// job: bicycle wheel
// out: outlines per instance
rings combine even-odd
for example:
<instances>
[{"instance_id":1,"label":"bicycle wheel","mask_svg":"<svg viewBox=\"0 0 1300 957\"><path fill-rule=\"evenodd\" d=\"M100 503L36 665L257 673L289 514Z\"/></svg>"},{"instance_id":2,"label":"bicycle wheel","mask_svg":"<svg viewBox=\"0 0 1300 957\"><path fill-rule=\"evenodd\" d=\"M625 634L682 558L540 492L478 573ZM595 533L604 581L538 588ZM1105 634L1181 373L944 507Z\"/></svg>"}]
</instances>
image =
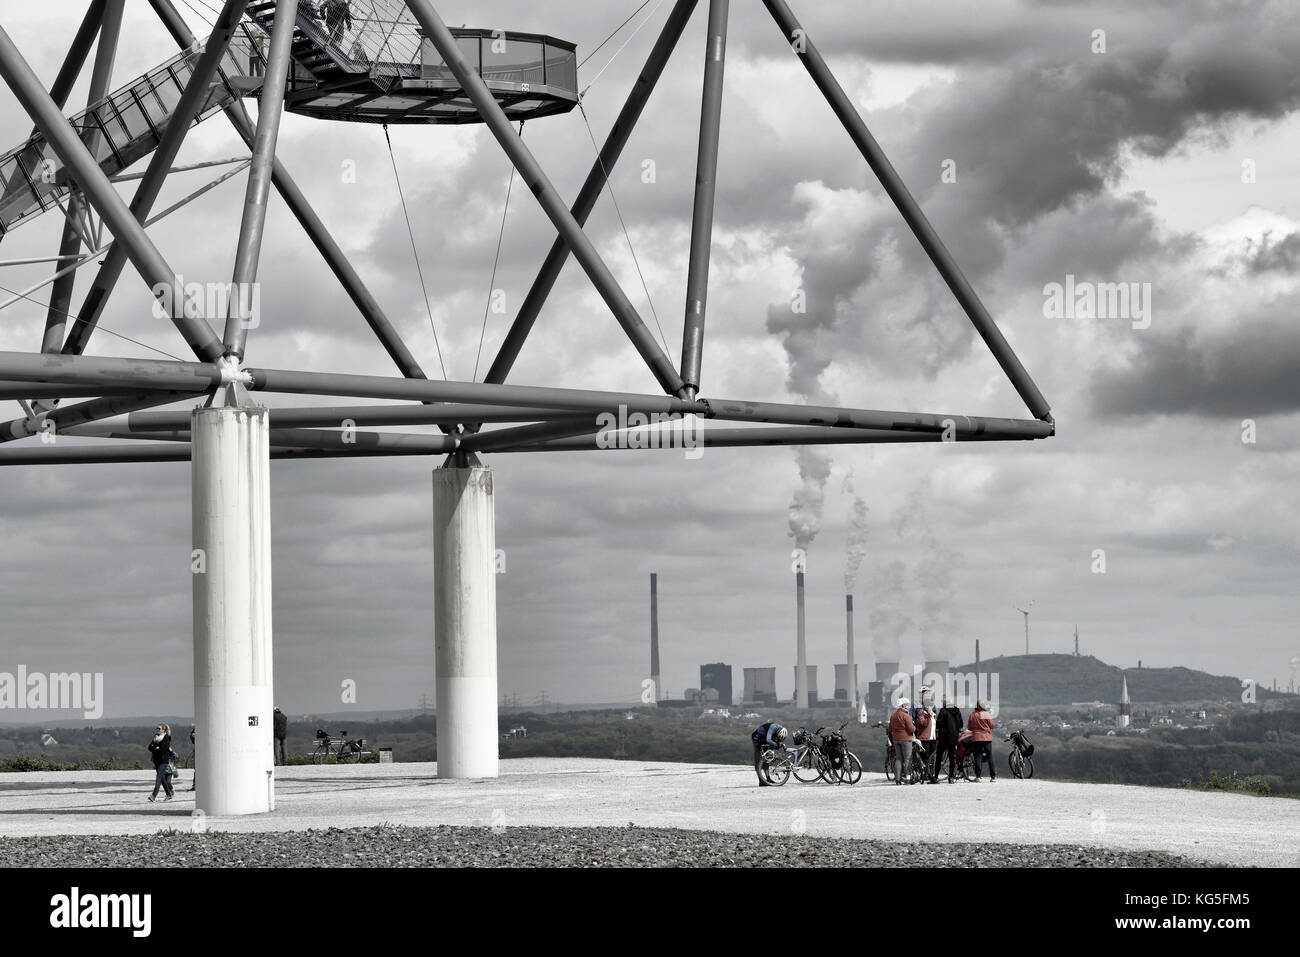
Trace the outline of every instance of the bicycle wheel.
<instances>
[{"instance_id":1,"label":"bicycle wheel","mask_svg":"<svg viewBox=\"0 0 1300 957\"><path fill-rule=\"evenodd\" d=\"M965 781L972 781L976 780L974 763L974 752L968 749L964 752L958 767L959 774Z\"/></svg>"},{"instance_id":2,"label":"bicycle wheel","mask_svg":"<svg viewBox=\"0 0 1300 957\"><path fill-rule=\"evenodd\" d=\"M322 764L327 758L329 754L329 750L327 746L323 745L317 745L311 756L314 764Z\"/></svg>"},{"instance_id":3,"label":"bicycle wheel","mask_svg":"<svg viewBox=\"0 0 1300 957\"><path fill-rule=\"evenodd\" d=\"M337 757L338 763L358 763L360 759L360 750L356 750L349 748L341 749Z\"/></svg>"},{"instance_id":4,"label":"bicycle wheel","mask_svg":"<svg viewBox=\"0 0 1300 957\"><path fill-rule=\"evenodd\" d=\"M1013 749L1008 755L1008 762L1012 775L1017 779L1022 778L1022 758L1018 751Z\"/></svg>"},{"instance_id":5,"label":"bicycle wheel","mask_svg":"<svg viewBox=\"0 0 1300 957\"><path fill-rule=\"evenodd\" d=\"M818 750L817 757L819 765L820 776L827 784L839 784L839 771L833 764L829 756Z\"/></svg>"},{"instance_id":6,"label":"bicycle wheel","mask_svg":"<svg viewBox=\"0 0 1300 957\"><path fill-rule=\"evenodd\" d=\"M786 783L791 773L790 762L788 758L770 763L765 762L765 770L768 781L775 786L780 786ZM766 756L771 757L772 752L768 751Z\"/></svg>"},{"instance_id":7,"label":"bicycle wheel","mask_svg":"<svg viewBox=\"0 0 1300 957\"><path fill-rule=\"evenodd\" d=\"M925 779L926 772L925 769L926 765L923 753L914 746L909 764L906 783L910 785L919 783Z\"/></svg>"},{"instance_id":8,"label":"bicycle wheel","mask_svg":"<svg viewBox=\"0 0 1300 957\"><path fill-rule=\"evenodd\" d=\"M1034 767L1032 757L1027 755L1022 757L1022 778L1027 779L1032 778L1034 773Z\"/></svg>"},{"instance_id":9,"label":"bicycle wheel","mask_svg":"<svg viewBox=\"0 0 1300 957\"><path fill-rule=\"evenodd\" d=\"M892 748L888 748L886 752L884 767L884 771L887 781L893 782L895 775L895 760Z\"/></svg>"},{"instance_id":10,"label":"bicycle wheel","mask_svg":"<svg viewBox=\"0 0 1300 957\"><path fill-rule=\"evenodd\" d=\"M862 767L857 757L850 752L845 752L839 772L840 780L845 783L852 785L857 783L860 779L862 774Z\"/></svg>"},{"instance_id":11,"label":"bicycle wheel","mask_svg":"<svg viewBox=\"0 0 1300 957\"><path fill-rule=\"evenodd\" d=\"M796 779L803 783L812 783L822 778L822 767L818 755L812 747L808 747L799 757L793 768L793 773Z\"/></svg>"}]
</instances>

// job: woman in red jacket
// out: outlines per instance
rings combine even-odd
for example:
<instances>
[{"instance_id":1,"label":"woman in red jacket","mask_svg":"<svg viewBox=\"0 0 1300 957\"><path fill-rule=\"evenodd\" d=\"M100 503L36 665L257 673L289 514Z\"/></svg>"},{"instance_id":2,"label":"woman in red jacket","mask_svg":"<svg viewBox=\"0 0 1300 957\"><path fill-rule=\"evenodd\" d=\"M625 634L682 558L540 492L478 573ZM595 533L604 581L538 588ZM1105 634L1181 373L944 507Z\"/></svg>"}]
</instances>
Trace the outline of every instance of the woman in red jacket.
<instances>
[{"instance_id":1,"label":"woman in red jacket","mask_svg":"<svg viewBox=\"0 0 1300 957\"><path fill-rule=\"evenodd\" d=\"M990 783L996 779L996 772L992 754L992 741L995 722L990 712L986 710L982 701L977 701L976 707L970 716L967 727L972 733L970 746L973 750L976 775L975 781L981 781L981 759L987 759Z\"/></svg>"}]
</instances>

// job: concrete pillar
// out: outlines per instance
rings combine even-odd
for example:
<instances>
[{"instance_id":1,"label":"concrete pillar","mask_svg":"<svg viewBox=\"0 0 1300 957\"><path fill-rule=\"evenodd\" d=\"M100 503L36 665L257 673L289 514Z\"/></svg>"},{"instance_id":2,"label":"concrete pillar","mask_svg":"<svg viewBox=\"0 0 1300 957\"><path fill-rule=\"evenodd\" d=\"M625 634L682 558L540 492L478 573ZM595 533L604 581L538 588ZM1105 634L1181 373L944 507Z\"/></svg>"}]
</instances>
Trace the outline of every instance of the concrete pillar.
<instances>
[{"instance_id":1,"label":"concrete pillar","mask_svg":"<svg viewBox=\"0 0 1300 957\"><path fill-rule=\"evenodd\" d=\"M433 508L438 777L445 778L496 778L498 773L497 662L495 527L492 470L485 467L445 468L433 471Z\"/></svg>"},{"instance_id":2,"label":"concrete pillar","mask_svg":"<svg viewBox=\"0 0 1300 957\"><path fill-rule=\"evenodd\" d=\"M197 809L209 815L245 815L274 810L272 719L273 712L271 566L268 410L248 407L197 408L192 414L193 629L196 742Z\"/></svg>"}]
</instances>

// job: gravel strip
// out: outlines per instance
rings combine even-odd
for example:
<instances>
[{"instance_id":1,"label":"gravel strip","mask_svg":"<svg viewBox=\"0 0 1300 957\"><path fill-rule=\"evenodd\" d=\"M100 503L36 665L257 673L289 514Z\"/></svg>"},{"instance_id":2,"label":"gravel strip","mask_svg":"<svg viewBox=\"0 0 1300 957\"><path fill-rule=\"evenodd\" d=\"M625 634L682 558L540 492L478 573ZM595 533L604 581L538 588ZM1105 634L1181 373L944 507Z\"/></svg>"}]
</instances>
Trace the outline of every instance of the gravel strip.
<instances>
[{"instance_id":1,"label":"gravel strip","mask_svg":"<svg viewBox=\"0 0 1300 957\"><path fill-rule=\"evenodd\" d=\"M929 866L1149 868L1213 866L1202 862L1154 851L1128 851L1060 844L1045 845L910 843L805 837L786 834L754 835L658 828L578 828L514 827L504 828L376 826L361 828L259 833L195 833L170 831L138 836L59 836L35 838L0 838L0 860L8 867L690 867L912 867L921 859Z\"/></svg>"}]
</instances>

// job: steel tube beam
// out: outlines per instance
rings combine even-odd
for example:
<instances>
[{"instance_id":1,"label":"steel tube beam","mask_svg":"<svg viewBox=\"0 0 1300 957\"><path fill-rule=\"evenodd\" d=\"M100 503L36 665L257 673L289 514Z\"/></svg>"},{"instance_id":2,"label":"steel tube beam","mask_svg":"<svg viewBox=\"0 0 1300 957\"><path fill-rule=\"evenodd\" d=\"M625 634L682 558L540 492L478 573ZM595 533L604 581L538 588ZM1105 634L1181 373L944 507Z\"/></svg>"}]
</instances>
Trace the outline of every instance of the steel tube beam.
<instances>
[{"instance_id":1,"label":"steel tube beam","mask_svg":"<svg viewBox=\"0 0 1300 957\"><path fill-rule=\"evenodd\" d=\"M21 447L0 450L0 466L95 464L122 464L191 461L191 449L189 443L159 444L132 443L121 444L54 445L46 447ZM320 449L272 448L270 452L270 459L322 459L388 457L396 455L415 455L423 453L361 449L349 451Z\"/></svg>"},{"instance_id":2,"label":"steel tube beam","mask_svg":"<svg viewBox=\"0 0 1300 957\"><path fill-rule=\"evenodd\" d=\"M599 427L596 416L590 413L584 415L572 416L549 422L543 422L512 428L478 433L464 438L459 447L468 452L489 452L523 443L595 433Z\"/></svg>"},{"instance_id":3,"label":"steel tube beam","mask_svg":"<svg viewBox=\"0 0 1300 957\"><path fill-rule=\"evenodd\" d=\"M310 373L283 370L245 369L252 379L249 388L259 391L427 401L467 402L515 406L536 403L539 407L577 411L616 411L621 405L649 412L706 412L706 404L666 396L470 383L404 380L385 377ZM0 352L0 375L8 375L8 370Z\"/></svg>"},{"instance_id":4,"label":"steel tube beam","mask_svg":"<svg viewBox=\"0 0 1300 957\"><path fill-rule=\"evenodd\" d=\"M709 399L710 418L731 421L796 425L895 430L921 432L947 433L957 438L966 438L984 434L1013 438L1046 438L1053 434L1053 426L1043 421L959 415L853 409L719 399Z\"/></svg>"},{"instance_id":5,"label":"steel tube beam","mask_svg":"<svg viewBox=\"0 0 1300 957\"><path fill-rule=\"evenodd\" d=\"M427 377L374 297L367 288L341 248L331 235L283 164L278 159L274 166L273 182L278 192L339 281L401 373L408 378L423 379ZM176 43L183 49L189 48L195 41L186 24L169 0L149 0ZM250 149L254 146L254 128L240 102L224 110L227 117Z\"/></svg>"},{"instance_id":6,"label":"steel tube beam","mask_svg":"<svg viewBox=\"0 0 1300 957\"><path fill-rule=\"evenodd\" d=\"M694 435L695 448L719 448L770 447L804 445L834 445L942 443L942 436L937 434L865 429L851 429L828 427L788 427L720 428L703 426ZM560 439L491 450L506 453L555 451L560 452L602 451L594 436ZM642 447L668 451L682 451L691 448L675 438ZM620 441L615 433L603 448L636 450L636 446ZM1001 441L987 437L975 437L964 441L978 442Z\"/></svg>"},{"instance_id":7,"label":"steel tube beam","mask_svg":"<svg viewBox=\"0 0 1300 957\"><path fill-rule=\"evenodd\" d=\"M585 225L604 189L607 177L615 167L697 5L699 0L678 0L617 118L571 209L571 214L580 227ZM562 235L556 238L521 306L485 378L488 383L504 383L543 307L570 256L570 247Z\"/></svg>"},{"instance_id":8,"label":"steel tube beam","mask_svg":"<svg viewBox=\"0 0 1300 957\"><path fill-rule=\"evenodd\" d=\"M108 358L0 352L0 377L38 383L133 390L176 391L199 393L208 391L222 385L222 368L215 364L143 359Z\"/></svg>"},{"instance_id":9,"label":"steel tube beam","mask_svg":"<svg viewBox=\"0 0 1300 957\"><path fill-rule=\"evenodd\" d=\"M196 64L189 80L130 203L129 210L138 222L146 223L184 141L217 75L219 67L249 0L227 0L216 21L212 34ZM62 349L64 354L80 354L84 351L109 298L127 262L127 253L124 246L115 243L109 251L78 312L77 320Z\"/></svg>"},{"instance_id":10,"label":"steel tube beam","mask_svg":"<svg viewBox=\"0 0 1300 957\"><path fill-rule=\"evenodd\" d=\"M0 425L0 443L28 437L43 432L51 432L44 423L52 423L52 431L55 436L75 426L90 423L109 417L197 397L195 393L175 392L143 392L129 395L104 397L49 412L35 420L20 418Z\"/></svg>"},{"instance_id":11,"label":"steel tube beam","mask_svg":"<svg viewBox=\"0 0 1300 957\"><path fill-rule=\"evenodd\" d=\"M152 289L174 288L178 279L140 224L134 217L57 106L51 99L4 29L0 26L0 74L38 126L90 203L108 225L118 243L125 247L129 258ZM173 319L178 329L199 358L211 362L222 355L221 342L204 320L187 317L182 309L173 309Z\"/></svg>"},{"instance_id":12,"label":"steel tube beam","mask_svg":"<svg viewBox=\"0 0 1300 957\"><path fill-rule=\"evenodd\" d=\"M109 92L124 12L124 0L109 0L102 11L98 47L87 98L88 108L103 99ZM42 343L42 352L53 353L61 350L66 323L76 282L75 272L67 272L58 276L53 284ZM67 216L60 246L60 256L80 253L82 242L77 222L83 211L75 188L69 197ZM85 143L93 156L96 152L100 135L98 128L92 128ZM56 103L62 107L63 103L56 99Z\"/></svg>"},{"instance_id":13,"label":"steel tube beam","mask_svg":"<svg viewBox=\"0 0 1300 957\"><path fill-rule=\"evenodd\" d=\"M414 425L453 425L470 422L493 422L512 423L571 417L572 411L552 410L548 411L530 407L520 407L456 404L412 404L414 405L341 406L312 408L276 407L271 408L273 426L277 428L345 428ZM100 423L114 431L146 435L150 433L188 428L189 412L162 412L133 413Z\"/></svg>"},{"instance_id":14,"label":"steel tube beam","mask_svg":"<svg viewBox=\"0 0 1300 957\"><path fill-rule=\"evenodd\" d=\"M114 394L129 394L140 390L125 387L111 388L66 382L57 384L25 382L12 381L0 381L0 400L60 399L61 398L96 397Z\"/></svg>"},{"instance_id":15,"label":"steel tube beam","mask_svg":"<svg viewBox=\"0 0 1300 957\"><path fill-rule=\"evenodd\" d=\"M699 390L710 265L725 66L725 55L728 25L729 0L711 0L707 40L692 226L682 347L681 376L693 396Z\"/></svg>"},{"instance_id":16,"label":"steel tube beam","mask_svg":"<svg viewBox=\"0 0 1300 957\"><path fill-rule=\"evenodd\" d=\"M851 100L834 76L814 44L784 0L762 0L797 55L847 131L952 292L1033 415L1050 422L1050 407L942 241L871 133Z\"/></svg>"},{"instance_id":17,"label":"steel tube beam","mask_svg":"<svg viewBox=\"0 0 1300 957\"><path fill-rule=\"evenodd\" d=\"M84 65L104 17L107 0L91 0L86 13L80 25L54 83L50 89L50 97L60 108L64 108Z\"/></svg>"},{"instance_id":18,"label":"steel tube beam","mask_svg":"<svg viewBox=\"0 0 1300 957\"><path fill-rule=\"evenodd\" d=\"M256 281L274 168L276 148L290 66L290 58L298 8L297 3L281 2L275 9L268 62L260 99L258 119L232 281L234 292L225 326L224 339L226 354L243 360L251 317L245 310L252 297L244 294Z\"/></svg>"},{"instance_id":19,"label":"steel tube beam","mask_svg":"<svg viewBox=\"0 0 1300 957\"><path fill-rule=\"evenodd\" d=\"M591 281L667 394L685 396L684 385L680 376L651 334L591 242L560 197L543 170L522 140L482 79L466 62L453 36L428 0L408 0L408 6L474 106L550 219L569 245Z\"/></svg>"}]
</instances>

